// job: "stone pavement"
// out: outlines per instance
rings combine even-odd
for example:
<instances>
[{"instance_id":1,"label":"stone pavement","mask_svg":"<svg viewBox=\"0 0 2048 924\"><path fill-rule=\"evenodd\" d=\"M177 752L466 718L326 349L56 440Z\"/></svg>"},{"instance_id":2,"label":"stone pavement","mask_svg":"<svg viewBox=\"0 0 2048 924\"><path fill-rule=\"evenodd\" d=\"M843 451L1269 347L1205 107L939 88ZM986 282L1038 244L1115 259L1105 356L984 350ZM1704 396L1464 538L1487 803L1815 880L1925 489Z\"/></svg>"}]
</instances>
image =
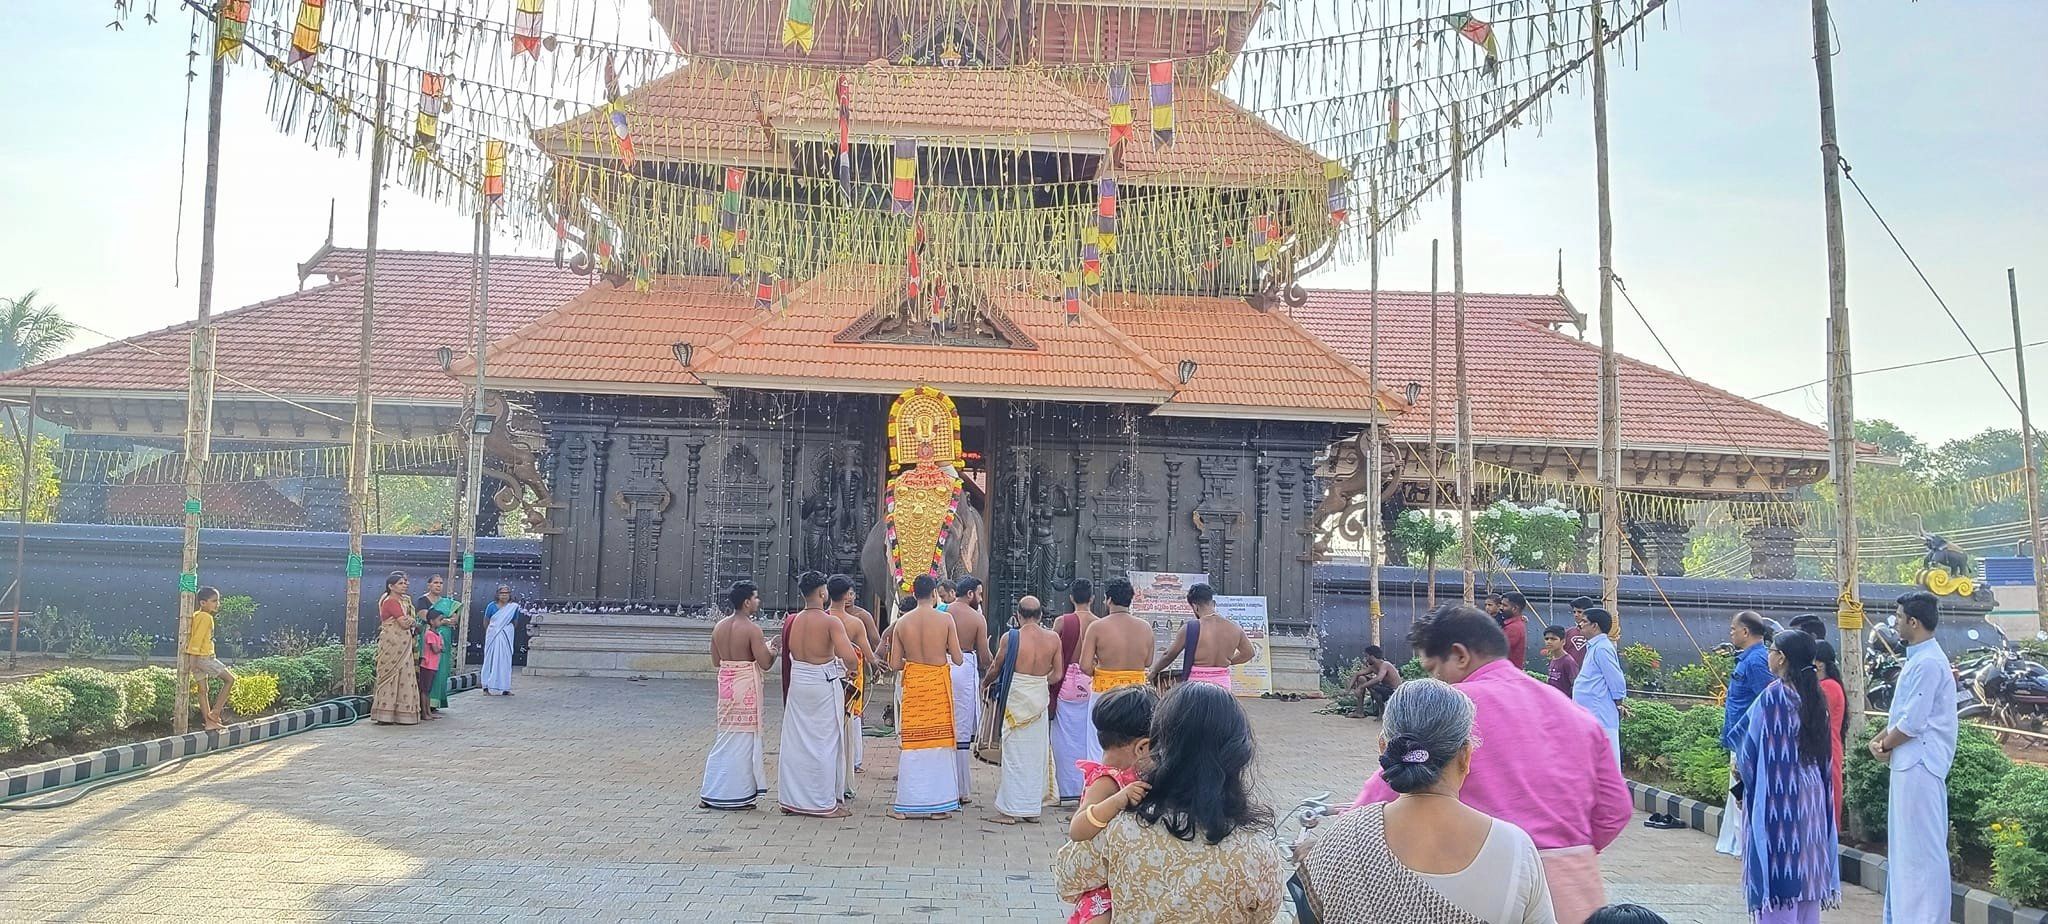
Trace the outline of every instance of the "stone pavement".
<instances>
[{"instance_id":1,"label":"stone pavement","mask_svg":"<svg viewBox=\"0 0 2048 924\"><path fill-rule=\"evenodd\" d=\"M356 726L316 731L215 756L94 792L77 804L44 811L0 812L0 921L111 921L158 915L200 920L501 921L508 918L571 921L1059 920L1065 911L1048 882L1050 857L1064 836L1064 821L1049 810L1042 824L1004 827L985 820L998 771L976 763L974 804L965 816L942 822L899 822L884 818L895 761L894 743L871 737L853 820L790 819L771 810L727 814L695 807L709 731L710 682L520 678L512 698L459 695L442 723L413 727ZM1737 863L1715 853L1702 833L1651 831L1637 826L1603 857L1613 898L1650 904L1677 924L1744 921ZM1315 714L1316 704L1246 701L1260 739L1259 790L1282 810L1308 793L1356 794L1378 728L1373 723ZM1878 920L1877 896L1853 887L1830 922ZM770 708L768 749L773 789L776 709Z\"/></svg>"}]
</instances>

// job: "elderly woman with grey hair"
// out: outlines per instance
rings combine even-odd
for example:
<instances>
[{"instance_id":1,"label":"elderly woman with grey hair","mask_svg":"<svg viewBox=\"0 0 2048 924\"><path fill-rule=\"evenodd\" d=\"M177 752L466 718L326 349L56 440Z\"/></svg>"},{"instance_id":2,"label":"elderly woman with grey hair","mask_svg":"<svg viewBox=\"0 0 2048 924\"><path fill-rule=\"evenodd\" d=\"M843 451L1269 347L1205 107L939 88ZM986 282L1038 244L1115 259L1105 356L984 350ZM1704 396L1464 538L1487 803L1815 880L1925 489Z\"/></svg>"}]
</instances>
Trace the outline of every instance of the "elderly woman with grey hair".
<instances>
[{"instance_id":1,"label":"elderly woman with grey hair","mask_svg":"<svg viewBox=\"0 0 2048 924\"><path fill-rule=\"evenodd\" d=\"M1318 828L1296 852L1311 904L1325 924L1395 924L1416 921L1469 924L1552 924L1556 921L1541 861L1531 837L1518 827L1461 804L1459 794L1479 742L1473 736L1474 704L1464 693L1435 679L1402 683L1385 705L1381 756L1382 778L1398 795L1391 803L1363 805Z\"/></svg>"}]
</instances>

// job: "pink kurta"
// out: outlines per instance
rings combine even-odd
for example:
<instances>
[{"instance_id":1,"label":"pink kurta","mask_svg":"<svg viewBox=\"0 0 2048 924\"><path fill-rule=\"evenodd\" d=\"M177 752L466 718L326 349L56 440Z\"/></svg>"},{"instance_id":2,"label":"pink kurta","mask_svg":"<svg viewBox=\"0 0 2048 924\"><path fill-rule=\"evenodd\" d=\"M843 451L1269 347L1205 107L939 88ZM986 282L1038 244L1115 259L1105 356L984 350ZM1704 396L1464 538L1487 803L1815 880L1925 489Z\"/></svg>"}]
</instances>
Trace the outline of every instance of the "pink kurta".
<instances>
[{"instance_id":1,"label":"pink kurta","mask_svg":"<svg viewBox=\"0 0 2048 924\"><path fill-rule=\"evenodd\" d=\"M1456 685L1476 704L1474 733L1480 742L1459 799L1474 809L1524 829L1540 850L1587 846L1602 850L1628 825L1633 807L1605 732L1591 716L1558 691L1501 659L1483 666ZM1396 796L1375 771L1359 794L1358 804L1391 802Z\"/></svg>"}]
</instances>

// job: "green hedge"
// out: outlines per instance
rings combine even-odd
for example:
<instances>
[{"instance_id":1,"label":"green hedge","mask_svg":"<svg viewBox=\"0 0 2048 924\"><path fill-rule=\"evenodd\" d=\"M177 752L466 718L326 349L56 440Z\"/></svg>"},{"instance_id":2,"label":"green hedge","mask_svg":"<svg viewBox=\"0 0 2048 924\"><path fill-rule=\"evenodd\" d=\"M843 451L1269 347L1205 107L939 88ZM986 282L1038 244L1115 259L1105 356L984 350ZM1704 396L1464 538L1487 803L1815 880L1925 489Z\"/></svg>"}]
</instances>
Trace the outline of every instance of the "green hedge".
<instances>
[{"instance_id":1,"label":"green hedge","mask_svg":"<svg viewBox=\"0 0 2048 924\"><path fill-rule=\"evenodd\" d=\"M47 673L29 682L61 688L71 693L71 701L63 720L69 735L76 736L101 734L127 727L130 723L127 718L124 691L116 676L106 671L92 668L68 667Z\"/></svg>"},{"instance_id":2,"label":"green hedge","mask_svg":"<svg viewBox=\"0 0 2048 924\"><path fill-rule=\"evenodd\" d=\"M26 730L25 743L31 745L69 735L67 717L72 705L72 694L64 688L28 682L0 687L0 697L7 697L23 715Z\"/></svg>"},{"instance_id":3,"label":"green hedge","mask_svg":"<svg viewBox=\"0 0 2048 924\"><path fill-rule=\"evenodd\" d=\"M1653 700L1633 700L1630 705L1630 712L1621 718L1620 737L1623 759L1627 764L1640 768L1668 764L1669 749L1678 739L1682 719L1681 711L1669 704Z\"/></svg>"},{"instance_id":4,"label":"green hedge","mask_svg":"<svg viewBox=\"0 0 2048 924\"><path fill-rule=\"evenodd\" d=\"M27 720L21 709L8 697L0 696L0 753L17 749L26 745L28 741L28 733Z\"/></svg>"},{"instance_id":5,"label":"green hedge","mask_svg":"<svg viewBox=\"0 0 2048 924\"><path fill-rule=\"evenodd\" d=\"M2037 907L2048 904L2048 767L2018 763L2001 779L1979 817L1992 844L1993 886L1999 893L2020 904Z\"/></svg>"},{"instance_id":6,"label":"green hedge","mask_svg":"<svg viewBox=\"0 0 2048 924\"><path fill-rule=\"evenodd\" d=\"M1990 734L1966 725L1959 730L1956 755L1947 780L1949 815L1952 829L1951 852L1964 861L1978 862L1990 856L1992 845L1987 825L1977 823L2005 777L2009 777L2015 766ZM1850 812L1867 838L1880 839L1887 829L1889 766L1869 756L1868 742L1883 726L1873 720L1861 736L1847 744L1844 790L1850 805Z\"/></svg>"}]
</instances>

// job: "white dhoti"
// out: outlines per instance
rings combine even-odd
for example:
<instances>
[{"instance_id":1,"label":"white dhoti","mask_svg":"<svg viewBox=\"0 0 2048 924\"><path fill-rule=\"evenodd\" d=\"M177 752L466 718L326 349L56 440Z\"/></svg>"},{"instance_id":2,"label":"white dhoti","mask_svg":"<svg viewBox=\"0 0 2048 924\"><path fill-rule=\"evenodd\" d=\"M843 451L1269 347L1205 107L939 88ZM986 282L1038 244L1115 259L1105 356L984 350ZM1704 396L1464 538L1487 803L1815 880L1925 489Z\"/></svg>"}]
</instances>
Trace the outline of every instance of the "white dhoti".
<instances>
[{"instance_id":1,"label":"white dhoti","mask_svg":"<svg viewBox=\"0 0 2048 924\"><path fill-rule=\"evenodd\" d=\"M1077 800L1083 793L1085 781L1077 762L1084 759L1100 762L1102 754L1092 723L1093 696L1091 678L1076 664L1070 663L1060 688L1059 699L1052 722L1051 739L1057 799L1063 800Z\"/></svg>"},{"instance_id":2,"label":"white dhoti","mask_svg":"<svg viewBox=\"0 0 2048 924\"><path fill-rule=\"evenodd\" d=\"M960 806L953 757L952 677L948 666L908 661L899 676L901 703L898 726L901 746L893 811L901 815L933 815L956 811Z\"/></svg>"},{"instance_id":3,"label":"white dhoti","mask_svg":"<svg viewBox=\"0 0 2048 924\"><path fill-rule=\"evenodd\" d=\"M1733 794L1732 758L1729 796L1724 801L1725 809L1721 817L1721 824L1716 843L1717 852L1739 858L1742 854L1743 840L1743 811L1739 810L1737 802Z\"/></svg>"},{"instance_id":4,"label":"white dhoti","mask_svg":"<svg viewBox=\"0 0 2048 924\"><path fill-rule=\"evenodd\" d=\"M700 799L701 806L719 809L744 809L754 807L757 797L767 791L760 731L762 672L751 661L726 661L719 664L716 711L716 738L706 761Z\"/></svg>"},{"instance_id":5,"label":"white dhoti","mask_svg":"<svg viewBox=\"0 0 2048 924\"><path fill-rule=\"evenodd\" d=\"M1887 824L1887 870L1884 895L1884 921L1888 924L1912 924L1949 921L1951 906L1951 877L1948 847L1949 825L1946 781L1922 764L1890 771Z\"/></svg>"},{"instance_id":6,"label":"white dhoti","mask_svg":"<svg viewBox=\"0 0 2048 924\"><path fill-rule=\"evenodd\" d=\"M1047 781L1050 739L1047 712L1050 700L1050 688L1044 676L1019 674L1012 677L1005 708L1002 741L1001 783L994 800L995 808L1003 814L1016 818L1037 818L1041 812Z\"/></svg>"},{"instance_id":7,"label":"white dhoti","mask_svg":"<svg viewBox=\"0 0 2048 924\"><path fill-rule=\"evenodd\" d=\"M964 651L962 664L950 666L953 706L956 782L958 797L963 802L968 801L971 791L971 746L979 717L980 695L980 675L977 653Z\"/></svg>"},{"instance_id":8,"label":"white dhoti","mask_svg":"<svg viewBox=\"0 0 2048 924\"><path fill-rule=\"evenodd\" d=\"M794 660L789 661L790 680L781 732L778 765L778 800L783 809L800 814L827 815L839 811L844 790L842 748L844 710L841 680L845 675L845 667L836 659L820 665Z\"/></svg>"}]
</instances>

